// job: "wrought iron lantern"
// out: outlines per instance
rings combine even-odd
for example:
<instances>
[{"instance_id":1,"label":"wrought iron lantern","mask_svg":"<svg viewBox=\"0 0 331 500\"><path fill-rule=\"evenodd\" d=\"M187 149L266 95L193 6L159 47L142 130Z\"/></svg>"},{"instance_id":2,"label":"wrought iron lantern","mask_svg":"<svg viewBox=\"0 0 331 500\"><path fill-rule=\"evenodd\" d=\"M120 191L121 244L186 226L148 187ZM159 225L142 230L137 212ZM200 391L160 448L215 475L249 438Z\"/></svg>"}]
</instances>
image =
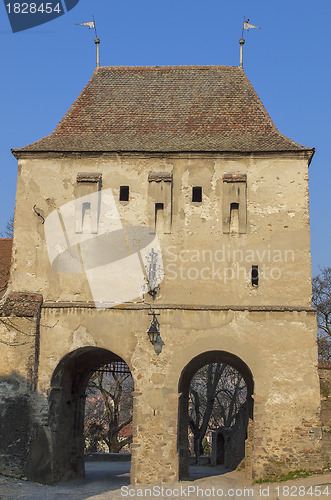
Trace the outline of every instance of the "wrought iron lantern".
<instances>
[{"instance_id":1,"label":"wrought iron lantern","mask_svg":"<svg viewBox=\"0 0 331 500\"><path fill-rule=\"evenodd\" d=\"M152 323L147 333L148 333L149 338L150 342L154 345L157 340L159 335L159 331L156 324L152 322Z\"/></svg>"},{"instance_id":2,"label":"wrought iron lantern","mask_svg":"<svg viewBox=\"0 0 331 500\"><path fill-rule=\"evenodd\" d=\"M147 332L150 341L154 347L156 354L160 354L160 353L164 344L161 338L160 333L160 326L156 316L158 315L154 312L148 314L153 316L150 327L149 328Z\"/></svg>"}]
</instances>

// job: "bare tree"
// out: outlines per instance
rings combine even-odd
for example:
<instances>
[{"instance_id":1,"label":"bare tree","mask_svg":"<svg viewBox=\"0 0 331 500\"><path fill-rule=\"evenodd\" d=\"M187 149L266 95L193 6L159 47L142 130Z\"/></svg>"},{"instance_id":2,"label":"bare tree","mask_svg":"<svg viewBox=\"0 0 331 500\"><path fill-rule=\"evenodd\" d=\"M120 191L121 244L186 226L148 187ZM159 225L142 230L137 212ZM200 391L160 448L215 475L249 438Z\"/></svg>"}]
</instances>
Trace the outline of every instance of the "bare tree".
<instances>
[{"instance_id":1,"label":"bare tree","mask_svg":"<svg viewBox=\"0 0 331 500\"><path fill-rule=\"evenodd\" d=\"M11 250L11 243L8 241L4 241L5 247L1 248L0 259L0 298L5 289L6 289L9 278L10 268L10 255L8 254L8 250L12 251ZM0 233L1 237L4 237L4 235L8 238L12 238L13 232L13 217L7 222L6 227L5 234ZM2 254L4 250L5 254Z\"/></svg>"},{"instance_id":2,"label":"bare tree","mask_svg":"<svg viewBox=\"0 0 331 500\"><path fill-rule=\"evenodd\" d=\"M4 232L0 233L1 237L11 238L13 237L14 223L14 218L13 216L7 221Z\"/></svg>"},{"instance_id":3,"label":"bare tree","mask_svg":"<svg viewBox=\"0 0 331 500\"><path fill-rule=\"evenodd\" d=\"M312 305L316 308L317 312L318 336L318 346L319 358L324 359L331 359L331 267L325 268L320 268L320 274L313 278L313 288Z\"/></svg>"},{"instance_id":4,"label":"bare tree","mask_svg":"<svg viewBox=\"0 0 331 500\"><path fill-rule=\"evenodd\" d=\"M246 401L247 391L246 385L240 373L229 365L218 363L213 363L205 366L198 370L192 379L190 386L189 417L189 426L193 434L193 443L194 453L196 457L203 454L203 440L206 434L207 430L212 431L221 426L229 427L235 423L237 413L244 402Z\"/></svg>"},{"instance_id":5,"label":"bare tree","mask_svg":"<svg viewBox=\"0 0 331 500\"><path fill-rule=\"evenodd\" d=\"M86 451L100 451L102 447L101 443L105 444L110 452L117 453L132 441L132 433L130 432L125 436L120 436L122 430L129 428L129 425L132 421L132 402L133 380L130 373L122 373L99 371L93 374L88 384L85 415L85 427Z\"/></svg>"},{"instance_id":6,"label":"bare tree","mask_svg":"<svg viewBox=\"0 0 331 500\"><path fill-rule=\"evenodd\" d=\"M25 331L19 326L20 322L19 320L15 320L15 316L6 316L0 307L0 324L2 332L4 335L0 337L0 343L12 347L16 347L34 343L35 339L35 333L33 332L29 333ZM3 242L6 246L1 248L0 259L0 300L3 296L7 288L9 277L10 279L10 267L11 241ZM14 217L11 217L7 222L5 232L1 233L1 237L12 238L13 232ZM17 334L15 340L6 340L6 333L10 334L9 339L13 333ZM35 325L35 318L25 317L25 321ZM50 326L44 325L45 329Z\"/></svg>"}]
</instances>

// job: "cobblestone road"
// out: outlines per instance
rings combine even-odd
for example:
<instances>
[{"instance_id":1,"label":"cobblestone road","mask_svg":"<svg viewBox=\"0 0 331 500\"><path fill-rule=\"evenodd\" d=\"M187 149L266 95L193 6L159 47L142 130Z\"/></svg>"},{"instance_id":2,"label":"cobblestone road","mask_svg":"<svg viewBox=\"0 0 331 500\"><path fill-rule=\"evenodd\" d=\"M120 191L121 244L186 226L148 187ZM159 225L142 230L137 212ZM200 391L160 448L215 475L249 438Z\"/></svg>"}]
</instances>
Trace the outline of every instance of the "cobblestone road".
<instances>
[{"instance_id":1,"label":"cobblestone road","mask_svg":"<svg viewBox=\"0 0 331 500\"><path fill-rule=\"evenodd\" d=\"M180 498L189 498L193 500L200 498L226 498L230 500L244 499L245 498L278 500L300 498L313 500L319 498L331 498L331 473L316 475L301 479L277 483L267 483L252 486L246 480L243 473L235 471L227 472L223 468L199 467L192 467L190 471L192 476L191 480L164 486L158 485L154 487L131 487L129 479L130 463L90 462L86 463L86 478L55 486L47 486L20 480L11 479L0 475L0 500L16 500L20 499L33 500L71 500L119 500L143 498L164 498L172 500Z\"/></svg>"}]
</instances>

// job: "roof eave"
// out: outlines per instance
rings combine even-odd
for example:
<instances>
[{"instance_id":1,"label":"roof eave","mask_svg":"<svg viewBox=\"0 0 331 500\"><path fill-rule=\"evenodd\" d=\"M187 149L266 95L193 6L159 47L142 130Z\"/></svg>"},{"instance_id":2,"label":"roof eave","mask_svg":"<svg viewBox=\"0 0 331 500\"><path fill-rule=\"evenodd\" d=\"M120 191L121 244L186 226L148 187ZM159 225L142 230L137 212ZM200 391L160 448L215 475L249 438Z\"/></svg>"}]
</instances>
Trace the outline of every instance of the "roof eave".
<instances>
[{"instance_id":1,"label":"roof eave","mask_svg":"<svg viewBox=\"0 0 331 500\"><path fill-rule=\"evenodd\" d=\"M61 151L57 150L27 150L23 148L10 150L16 159L27 158L32 158L33 156L52 155L64 156L91 155L96 156L107 154L132 155L163 155L176 154L183 155L187 154L210 155L255 155L275 155L279 154L284 155L295 155L306 156L309 166L310 164L315 152L315 148L304 148L289 150L263 150L259 151L253 150L177 150L117 150L65 150Z\"/></svg>"}]
</instances>

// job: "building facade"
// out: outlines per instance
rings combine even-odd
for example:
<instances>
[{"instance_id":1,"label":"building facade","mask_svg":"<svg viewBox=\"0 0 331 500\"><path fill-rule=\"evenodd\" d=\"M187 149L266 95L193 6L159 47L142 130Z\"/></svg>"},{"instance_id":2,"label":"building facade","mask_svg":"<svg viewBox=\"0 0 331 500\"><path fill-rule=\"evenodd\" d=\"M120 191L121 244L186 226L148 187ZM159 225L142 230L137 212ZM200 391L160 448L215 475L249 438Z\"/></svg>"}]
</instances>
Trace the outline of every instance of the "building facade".
<instances>
[{"instance_id":1,"label":"building facade","mask_svg":"<svg viewBox=\"0 0 331 500\"><path fill-rule=\"evenodd\" d=\"M311 280L308 169L314 151L290 140L278 131L241 68L220 66L186 67L97 67L91 79L53 133L29 146L12 151L18 160L18 179L11 273L8 291L2 300L1 391L2 430L5 437L1 442L0 463L4 473L50 483L84 474L83 439L85 387L92 370L114 360L125 360L135 381L131 478L132 484L170 483L188 474L187 406L189 382L196 371L209 362L225 362L238 369L247 383L249 420L245 448L245 467L248 478L268 477L299 468L313 469L328 459L321 451L322 444L315 313L311 306ZM152 345L147 334L153 318L157 318L158 341Z\"/></svg>"}]
</instances>

